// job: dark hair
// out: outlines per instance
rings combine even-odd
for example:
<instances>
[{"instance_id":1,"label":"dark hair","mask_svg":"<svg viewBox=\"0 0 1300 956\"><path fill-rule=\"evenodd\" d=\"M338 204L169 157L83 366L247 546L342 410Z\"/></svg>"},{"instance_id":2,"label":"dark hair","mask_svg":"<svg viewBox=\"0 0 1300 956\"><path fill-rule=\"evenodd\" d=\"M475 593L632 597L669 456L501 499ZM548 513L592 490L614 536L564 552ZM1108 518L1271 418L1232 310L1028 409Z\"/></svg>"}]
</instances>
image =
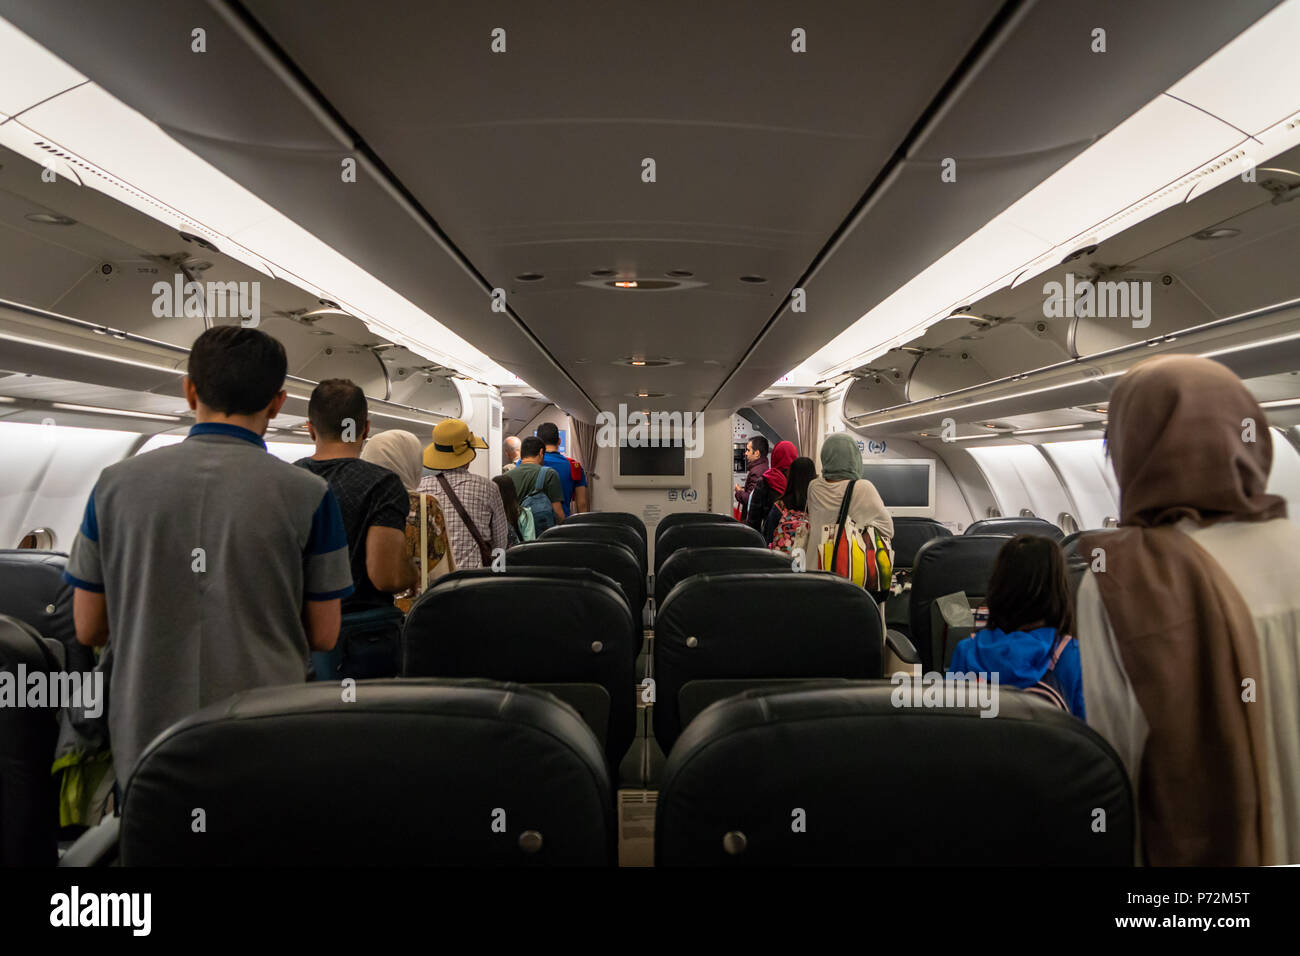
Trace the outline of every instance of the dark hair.
<instances>
[{"instance_id":1,"label":"dark hair","mask_svg":"<svg viewBox=\"0 0 1300 956\"><path fill-rule=\"evenodd\" d=\"M790 465L787 475L787 487L780 499L786 508L799 511L807 511L807 491L809 484L816 476L816 466L812 459L807 457L797 457Z\"/></svg>"},{"instance_id":2,"label":"dark hair","mask_svg":"<svg viewBox=\"0 0 1300 956\"><path fill-rule=\"evenodd\" d=\"M192 344L186 371L202 403L213 411L229 415L246 415L266 409L283 386L287 371L287 359L283 344L260 329L235 325L223 325L206 329Z\"/></svg>"},{"instance_id":3,"label":"dark hair","mask_svg":"<svg viewBox=\"0 0 1300 956\"><path fill-rule=\"evenodd\" d=\"M521 511L513 481L508 475L496 475L492 480L497 486L501 496L508 523L519 532L519 519Z\"/></svg>"},{"instance_id":4,"label":"dark hair","mask_svg":"<svg viewBox=\"0 0 1300 956\"><path fill-rule=\"evenodd\" d=\"M311 394L308 410L308 417L318 437L337 442L343 435L345 420L352 419L354 432L352 441L360 441L363 429L368 419L368 406L363 390L349 379L328 379L320 382Z\"/></svg>"},{"instance_id":5,"label":"dark hair","mask_svg":"<svg viewBox=\"0 0 1300 956\"><path fill-rule=\"evenodd\" d=\"M1053 539L1034 535L1017 535L1005 544L998 553L992 574L987 601L989 612L989 626L1010 633L1038 620L1062 633L1068 633L1072 626L1072 597L1067 580L1063 551Z\"/></svg>"},{"instance_id":6,"label":"dark hair","mask_svg":"<svg viewBox=\"0 0 1300 956\"><path fill-rule=\"evenodd\" d=\"M748 440L752 445L754 451L758 452L761 458L768 455L770 447L770 443L766 437L761 435L755 435Z\"/></svg>"},{"instance_id":7,"label":"dark hair","mask_svg":"<svg viewBox=\"0 0 1300 956\"><path fill-rule=\"evenodd\" d=\"M522 440L520 454L521 459L526 458L532 458L544 452L545 444L542 439L536 436L528 436Z\"/></svg>"},{"instance_id":8,"label":"dark hair","mask_svg":"<svg viewBox=\"0 0 1300 956\"><path fill-rule=\"evenodd\" d=\"M546 422L538 426L535 432L535 436L541 440L546 445L559 445L559 429L554 423Z\"/></svg>"}]
</instances>

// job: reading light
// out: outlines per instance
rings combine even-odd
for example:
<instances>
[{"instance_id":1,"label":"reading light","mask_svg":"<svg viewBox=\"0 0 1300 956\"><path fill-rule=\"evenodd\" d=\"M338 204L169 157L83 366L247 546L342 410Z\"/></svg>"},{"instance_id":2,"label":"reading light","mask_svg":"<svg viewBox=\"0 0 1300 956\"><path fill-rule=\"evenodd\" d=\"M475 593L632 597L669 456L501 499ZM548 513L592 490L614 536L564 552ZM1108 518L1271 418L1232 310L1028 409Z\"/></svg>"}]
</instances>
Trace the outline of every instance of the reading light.
<instances>
[{"instance_id":1,"label":"reading light","mask_svg":"<svg viewBox=\"0 0 1300 956\"><path fill-rule=\"evenodd\" d=\"M633 280L620 280L612 283L616 288L633 289L638 287L637 281Z\"/></svg>"}]
</instances>

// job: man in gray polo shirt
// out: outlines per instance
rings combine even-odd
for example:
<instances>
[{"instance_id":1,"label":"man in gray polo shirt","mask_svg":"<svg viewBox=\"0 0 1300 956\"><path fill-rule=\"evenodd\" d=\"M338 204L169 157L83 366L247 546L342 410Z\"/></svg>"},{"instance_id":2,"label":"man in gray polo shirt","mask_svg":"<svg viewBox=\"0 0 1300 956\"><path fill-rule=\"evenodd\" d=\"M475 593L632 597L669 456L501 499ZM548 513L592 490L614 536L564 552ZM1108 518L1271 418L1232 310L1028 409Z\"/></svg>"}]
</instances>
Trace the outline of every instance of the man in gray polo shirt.
<instances>
[{"instance_id":1,"label":"man in gray polo shirt","mask_svg":"<svg viewBox=\"0 0 1300 956\"><path fill-rule=\"evenodd\" d=\"M201 708L247 689L305 681L309 650L329 651L337 641L341 599L353 591L347 542L339 506L324 480L267 454L262 435L285 401L286 356L280 343L258 329L219 325L202 333L193 345L183 389L197 421L184 441L104 468L91 494L67 564L66 578L74 587L74 615L78 641L95 647L111 642L113 657L109 693L109 730L117 781L124 789L137 760L150 741L170 725Z\"/></svg>"}]
</instances>

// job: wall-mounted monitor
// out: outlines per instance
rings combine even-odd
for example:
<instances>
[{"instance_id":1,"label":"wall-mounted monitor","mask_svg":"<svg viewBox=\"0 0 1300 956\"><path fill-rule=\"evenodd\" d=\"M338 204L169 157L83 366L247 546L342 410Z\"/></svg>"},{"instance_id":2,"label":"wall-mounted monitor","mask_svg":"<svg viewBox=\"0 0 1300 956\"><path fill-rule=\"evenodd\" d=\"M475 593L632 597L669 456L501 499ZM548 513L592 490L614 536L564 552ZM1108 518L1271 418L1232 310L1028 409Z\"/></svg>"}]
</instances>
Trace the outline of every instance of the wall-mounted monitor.
<instances>
[{"instance_id":1,"label":"wall-mounted monitor","mask_svg":"<svg viewBox=\"0 0 1300 956\"><path fill-rule=\"evenodd\" d=\"M934 517L936 512L935 501L935 460L931 459L883 459L863 461L862 476L873 483L892 516Z\"/></svg>"},{"instance_id":2,"label":"wall-mounted monitor","mask_svg":"<svg viewBox=\"0 0 1300 956\"><path fill-rule=\"evenodd\" d=\"M657 447L636 447L623 444L614 449L616 470L613 480L614 487L631 489L678 488L691 487L690 462L684 444L661 445Z\"/></svg>"}]
</instances>

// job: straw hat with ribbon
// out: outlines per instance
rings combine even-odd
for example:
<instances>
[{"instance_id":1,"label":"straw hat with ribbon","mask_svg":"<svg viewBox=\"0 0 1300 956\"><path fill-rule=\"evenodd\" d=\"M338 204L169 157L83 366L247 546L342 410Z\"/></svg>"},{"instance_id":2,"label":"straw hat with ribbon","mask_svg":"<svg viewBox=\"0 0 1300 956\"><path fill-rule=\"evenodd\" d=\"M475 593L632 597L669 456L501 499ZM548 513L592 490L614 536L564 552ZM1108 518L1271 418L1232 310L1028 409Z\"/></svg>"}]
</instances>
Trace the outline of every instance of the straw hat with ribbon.
<instances>
[{"instance_id":1,"label":"straw hat with ribbon","mask_svg":"<svg viewBox=\"0 0 1300 956\"><path fill-rule=\"evenodd\" d=\"M423 450L423 466L437 470L450 470L467 464L475 458L475 449L487 449L486 443L471 432L465 422L457 419L447 419L437 424L432 431L433 442Z\"/></svg>"}]
</instances>

